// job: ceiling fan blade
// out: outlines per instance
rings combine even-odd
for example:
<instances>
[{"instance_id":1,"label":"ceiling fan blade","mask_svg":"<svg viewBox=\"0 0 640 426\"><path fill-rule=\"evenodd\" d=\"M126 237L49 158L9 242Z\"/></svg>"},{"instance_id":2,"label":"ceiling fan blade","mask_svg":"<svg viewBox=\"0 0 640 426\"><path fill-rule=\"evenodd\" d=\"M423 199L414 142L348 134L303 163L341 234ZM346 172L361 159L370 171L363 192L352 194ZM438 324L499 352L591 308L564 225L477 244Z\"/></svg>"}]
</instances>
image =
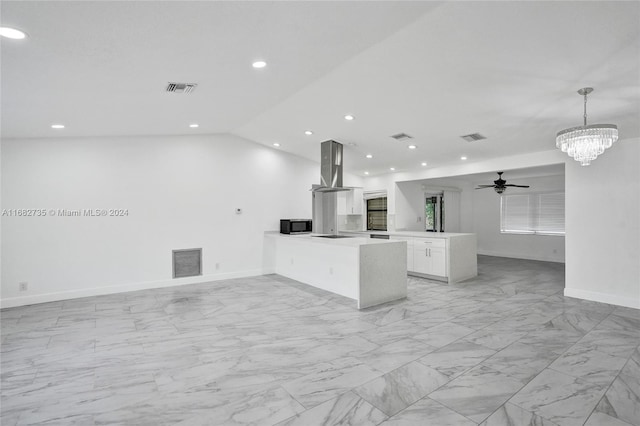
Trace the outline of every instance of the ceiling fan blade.
<instances>
[{"instance_id":1,"label":"ceiling fan blade","mask_svg":"<svg viewBox=\"0 0 640 426\"><path fill-rule=\"evenodd\" d=\"M528 188L531 186L527 185L521 185L509 184L505 184L507 185L503 185L509 187L515 187Z\"/></svg>"},{"instance_id":2,"label":"ceiling fan blade","mask_svg":"<svg viewBox=\"0 0 640 426\"><path fill-rule=\"evenodd\" d=\"M493 188L496 186L492 185L481 185L475 188L476 189L480 189Z\"/></svg>"}]
</instances>

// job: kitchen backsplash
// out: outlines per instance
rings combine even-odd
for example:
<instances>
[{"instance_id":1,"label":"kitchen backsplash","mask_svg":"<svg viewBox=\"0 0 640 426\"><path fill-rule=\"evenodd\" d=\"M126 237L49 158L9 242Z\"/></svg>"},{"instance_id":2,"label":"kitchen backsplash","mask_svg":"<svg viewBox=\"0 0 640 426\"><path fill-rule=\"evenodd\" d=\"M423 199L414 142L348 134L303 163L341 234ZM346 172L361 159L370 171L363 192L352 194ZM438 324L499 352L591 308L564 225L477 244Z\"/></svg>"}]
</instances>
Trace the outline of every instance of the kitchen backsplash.
<instances>
[{"instance_id":1,"label":"kitchen backsplash","mask_svg":"<svg viewBox=\"0 0 640 426\"><path fill-rule=\"evenodd\" d=\"M359 215L338 215L338 222L340 231L359 231L363 230L363 216Z\"/></svg>"}]
</instances>

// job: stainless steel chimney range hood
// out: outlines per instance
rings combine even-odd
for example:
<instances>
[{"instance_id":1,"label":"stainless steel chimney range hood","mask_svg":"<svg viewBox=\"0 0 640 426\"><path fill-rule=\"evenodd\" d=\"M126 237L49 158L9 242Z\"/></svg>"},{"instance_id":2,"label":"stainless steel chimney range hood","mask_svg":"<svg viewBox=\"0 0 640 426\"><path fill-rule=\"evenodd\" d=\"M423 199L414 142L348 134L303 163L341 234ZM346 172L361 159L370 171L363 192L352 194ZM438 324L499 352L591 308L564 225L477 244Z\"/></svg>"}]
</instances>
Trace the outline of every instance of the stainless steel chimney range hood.
<instances>
[{"instance_id":1,"label":"stainless steel chimney range hood","mask_svg":"<svg viewBox=\"0 0 640 426\"><path fill-rule=\"evenodd\" d=\"M328 140L321 143L321 181L320 185L313 185L311 190L314 192L331 192L348 191L348 188L343 188L343 144L333 140Z\"/></svg>"}]
</instances>

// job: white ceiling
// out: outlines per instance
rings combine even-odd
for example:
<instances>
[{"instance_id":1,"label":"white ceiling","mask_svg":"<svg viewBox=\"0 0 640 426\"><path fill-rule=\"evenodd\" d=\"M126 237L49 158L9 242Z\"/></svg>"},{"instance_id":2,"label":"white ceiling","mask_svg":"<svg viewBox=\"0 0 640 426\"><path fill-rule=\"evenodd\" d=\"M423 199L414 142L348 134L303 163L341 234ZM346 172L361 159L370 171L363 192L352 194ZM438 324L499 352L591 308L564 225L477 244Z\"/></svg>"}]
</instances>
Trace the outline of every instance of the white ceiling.
<instances>
[{"instance_id":1,"label":"white ceiling","mask_svg":"<svg viewBox=\"0 0 640 426\"><path fill-rule=\"evenodd\" d=\"M2 125L4 137L97 136L231 132L295 93L363 50L385 38L433 6L424 4L304 2L106 1L1 1L2 26L15 26L26 31L30 37L23 41L2 40ZM190 95L169 94L164 91L169 81L199 83L197 89ZM251 62L262 58L270 64L263 70L252 69ZM54 122L64 122L65 132L53 132L49 126ZM188 123L201 125L195 132L188 128Z\"/></svg>"},{"instance_id":2,"label":"white ceiling","mask_svg":"<svg viewBox=\"0 0 640 426\"><path fill-rule=\"evenodd\" d=\"M640 137L640 2L330 2L45 2L1 1L2 25L23 28L31 37L22 41L2 40L2 137L34 137L212 133L230 132L269 146L278 141L281 149L318 161L321 140L332 139L355 146L345 145L345 170L355 173L385 174L392 165L399 171L419 170L421 160L434 167L458 163L461 155L469 156L469 161L553 149L556 131L582 123L582 99L575 91L584 86L596 87L588 106L590 122L617 123L622 138ZM197 82L200 86L190 95L164 93L167 81ZM412 151L388 136L402 131L411 135L418 148ZM471 144L458 136L479 131L489 139ZM263 70L252 69L250 63L261 58L269 63ZM61 132L49 128L56 121L67 125ZM342 117L351 113L357 118L349 123ZM197 129L187 128L193 121L201 126ZM367 152L375 156L370 160L363 158ZM303 135L306 129L314 131L312 136Z\"/></svg>"}]
</instances>

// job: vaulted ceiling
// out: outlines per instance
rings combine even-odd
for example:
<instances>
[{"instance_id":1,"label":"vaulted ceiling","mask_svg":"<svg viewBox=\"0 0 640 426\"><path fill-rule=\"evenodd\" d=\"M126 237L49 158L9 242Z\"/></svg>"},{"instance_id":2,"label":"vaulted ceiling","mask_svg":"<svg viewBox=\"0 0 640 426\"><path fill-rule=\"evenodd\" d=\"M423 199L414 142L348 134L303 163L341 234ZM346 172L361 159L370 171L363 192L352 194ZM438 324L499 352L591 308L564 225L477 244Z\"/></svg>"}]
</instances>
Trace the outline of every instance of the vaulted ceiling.
<instances>
[{"instance_id":1,"label":"vaulted ceiling","mask_svg":"<svg viewBox=\"0 0 640 426\"><path fill-rule=\"evenodd\" d=\"M582 124L583 99L575 92L586 85L596 88L588 103L589 121L618 124L621 138L640 137L640 2L192 2L188 1L140 2L2 1L2 26L18 27L29 33L27 40L1 40L2 138L231 133L317 161L320 141L333 138L345 144L345 169L353 173L387 174L390 167L403 171L454 164L464 155L471 161L509 155L554 149L557 130ZM198 83L192 94L165 93L168 81ZM459 136L479 132L488 139L468 143ZM389 136L403 132L414 138L398 142ZM264 69L252 69L251 62L260 59L268 62ZM50 129L53 123L64 123L65 130ZM344 119L346 113L356 117L351 122Z\"/></svg>"}]
</instances>

